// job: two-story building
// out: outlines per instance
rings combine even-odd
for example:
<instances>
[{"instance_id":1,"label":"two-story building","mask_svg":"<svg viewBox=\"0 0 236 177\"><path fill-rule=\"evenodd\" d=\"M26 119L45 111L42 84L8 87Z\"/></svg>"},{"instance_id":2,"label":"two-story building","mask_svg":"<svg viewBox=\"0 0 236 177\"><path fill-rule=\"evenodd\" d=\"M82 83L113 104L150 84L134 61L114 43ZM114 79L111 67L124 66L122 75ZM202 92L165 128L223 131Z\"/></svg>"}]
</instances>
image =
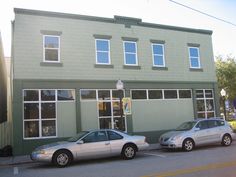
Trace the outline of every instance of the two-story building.
<instances>
[{"instance_id":1,"label":"two-story building","mask_svg":"<svg viewBox=\"0 0 236 177\"><path fill-rule=\"evenodd\" d=\"M117 129L131 133L146 135L149 142L157 142L161 132L174 128L182 122L196 118L207 118L219 115L216 76L215 71L211 36L213 31L155 24L143 22L141 19L118 16L107 18L23 9L15 9L15 19L13 23L13 140L14 154L24 154L29 152L36 146L72 136L82 130L92 129L111 128ZM121 114L120 97L130 97L132 101L132 110L130 115ZM119 79L125 84L122 93L116 89L116 84Z\"/></svg>"}]
</instances>

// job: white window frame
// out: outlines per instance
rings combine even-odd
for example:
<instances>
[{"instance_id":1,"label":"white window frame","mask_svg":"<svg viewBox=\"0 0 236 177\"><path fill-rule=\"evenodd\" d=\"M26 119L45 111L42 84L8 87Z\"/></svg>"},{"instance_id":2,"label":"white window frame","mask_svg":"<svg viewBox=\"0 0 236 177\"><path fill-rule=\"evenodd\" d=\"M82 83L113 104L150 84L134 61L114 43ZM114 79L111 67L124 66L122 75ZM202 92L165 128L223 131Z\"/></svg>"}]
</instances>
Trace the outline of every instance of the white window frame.
<instances>
[{"instance_id":1,"label":"white window frame","mask_svg":"<svg viewBox=\"0 0 236 177\"><path fill-rule=\"evenodd\" d=\"M137 42L133 41L123 41L123 45L124 57L124 65L131 66L138 66L138 57L137 52L138 54L137 49ZM126 52L125 49L125 43L131 43L135 44L135 48L136 52L135 53L131 52ZM126 54L135 54L135 64L127 64L126 61Z\"/></svg>"},{"instance_id":2,"label":"white window frame","mask_svg":"<svg viewBox=\"0 0 236 177\"><path fill-rule=\"evenodd\" d=\"M190 64L190 68L196 69L200 69L201 67L200 56L200 52L199 47L188 47L189 60ZM192 49L190 48L197 49L198 55L198 57L192 57L190 53L190 49ZM192 66L191 63L191 58L199 59L198 60L198 62L199 66L197 67Z\"/></svg>"},{"instance_id":3,"label":"white window frame","mask_svg":"<svg viewBox=\"0 0 236 177\"><path fill-rule=\"evenodd\" d=\"M43 35L43 62L50 63L60 63L60 36L56 35ZM58 48L49 48L45 47L45 38L48 37L57 37L58 39ZM46 49L55 50L59 51L58 52L58 60L56 61L46 60L45 55L45 53Z\"/></svg>"},{"instance_id":4,"label":"white window frame","mask_svg":"<svg viewBox=\"0 0 236 177\"><path fill-rule=\"evenodd\" d=\"M153 65L155 67L165 67L166 66L165 63L165 51L164 44L154 43L152 43L151 48L152 46L152 51ZM153 47L155 46L162 46L163 54L164 55L158 54L154 54L154 50ZM155 65L155 56L162 56L163 60L163 65Z\"/></svg>"},{"instance_id":5,"label":"white window frame","mask_svg":"<svg viewBox=\"0 0 236 177\"><path fill-rule=\"evenodd\" d=\"M207 113L214 113L214 117L216 114L215 109L216 111L215 102L214 93L213 89L198 89L195 91L199 90L203 90L203 98L196 98L196 100L202 100L204 101L204 105L205 111L200 111L196 110L198 116L198 113L204 113L205 115L205 119L209 118L207 117ZM213 100L214 111L207 111L207 106L206 101L208 100ZM205 92L206 94L206 90L211 90L212 92L212 96L214 97L208 98L207 99Z\"/></svg>"},{"instance_id":6,"label":"white window frame","mask_svg":"<svg viewBox=\"0 0 236 177\"><path fill-rule=\"evenodd\" d=\"M111 64L110 51L110 40L108 39L104 39L99 38L95 39L95 48L96 60L96 64L101 65L110 65ZM103 51L97 50L97 41L107 41L108 43L108 51ZM102 63L98 62L98 57L97 52L108 53L108 63Z\"/></svg>"}]
</instances>

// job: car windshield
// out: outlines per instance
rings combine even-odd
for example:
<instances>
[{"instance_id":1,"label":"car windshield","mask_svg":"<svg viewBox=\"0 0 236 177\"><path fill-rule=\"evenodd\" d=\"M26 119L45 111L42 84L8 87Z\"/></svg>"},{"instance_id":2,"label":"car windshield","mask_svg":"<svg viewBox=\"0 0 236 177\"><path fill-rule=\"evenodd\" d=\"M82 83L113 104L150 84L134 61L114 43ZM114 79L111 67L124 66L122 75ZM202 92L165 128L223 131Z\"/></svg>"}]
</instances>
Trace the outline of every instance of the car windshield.
<instances>
[{"instance_id":1,"label":"car windshield","mask_svg":"<svg viewBox=\"0 0 236 177\"><path fill-rule=\"evenodd\" d=\"M190 122L185 122L180 125L180 126L176 128L176 131L184 131L189 130L193 128L197 122L195 121L188 121Z\"/></svg>"},{"instance_id":2,"label":"car windshield","mask_svg":"<svg viewBox=\"0 0 236 177\"><path fill-rule=\"evenodd\" d=\"M88 133L90 132L86 131L83 131L81 132L80 132L76 135L75 136L68 139L67 141L71 142L75 142L79 140L81 138Z\"/></svg>"}]
</instances>

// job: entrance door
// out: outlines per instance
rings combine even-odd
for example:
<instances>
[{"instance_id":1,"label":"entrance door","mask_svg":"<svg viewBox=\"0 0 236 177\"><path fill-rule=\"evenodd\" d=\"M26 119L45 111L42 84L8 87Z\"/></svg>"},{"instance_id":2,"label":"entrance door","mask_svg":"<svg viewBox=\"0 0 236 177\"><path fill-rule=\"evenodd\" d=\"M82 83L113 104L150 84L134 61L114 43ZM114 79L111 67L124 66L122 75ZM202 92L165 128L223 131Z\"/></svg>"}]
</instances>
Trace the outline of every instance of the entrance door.
<instances>
[{"instance_id":1,"label":"entrance door","mask_svg":"<svg viewBox=\"0 0 236 177\"><path fill-rule=\"evenodd\" d=\"M126 118L124 114L123 116L122 105L122 101L121 101L124 96L124 91L114 90L98 90L98 110L99 128L102 129L107 129L105 128L115 129L123 131L126 131Z\"/></svg>"}]
</instances>

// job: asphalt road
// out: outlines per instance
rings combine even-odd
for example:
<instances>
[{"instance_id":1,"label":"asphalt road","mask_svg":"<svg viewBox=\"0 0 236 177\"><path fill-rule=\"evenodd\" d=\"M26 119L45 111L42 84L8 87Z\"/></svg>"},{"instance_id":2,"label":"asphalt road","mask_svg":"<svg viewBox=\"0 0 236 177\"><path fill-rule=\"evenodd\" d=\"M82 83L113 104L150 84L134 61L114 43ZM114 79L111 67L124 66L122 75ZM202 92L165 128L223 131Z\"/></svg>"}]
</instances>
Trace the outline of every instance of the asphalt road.
<instances>
[{"instance_id":1,"label":"asphalt road","mask_svg":"<svg viewBox=\"0 0 236 177\"><path fill-rule=\"evenodd\" d=\"M175 177L236 177L236 141L229 147L223 147L219 145L199 148L191 152L173 151L154 150L150 151L139 152L134 160L123 160L118 157L95 160L89 160L76 162L66 168L57 168L52 165L41 163L36 163L24 164L17 166L8 166L0 167L0 177L66 177Z\"/></svg>"}]
</instances>

